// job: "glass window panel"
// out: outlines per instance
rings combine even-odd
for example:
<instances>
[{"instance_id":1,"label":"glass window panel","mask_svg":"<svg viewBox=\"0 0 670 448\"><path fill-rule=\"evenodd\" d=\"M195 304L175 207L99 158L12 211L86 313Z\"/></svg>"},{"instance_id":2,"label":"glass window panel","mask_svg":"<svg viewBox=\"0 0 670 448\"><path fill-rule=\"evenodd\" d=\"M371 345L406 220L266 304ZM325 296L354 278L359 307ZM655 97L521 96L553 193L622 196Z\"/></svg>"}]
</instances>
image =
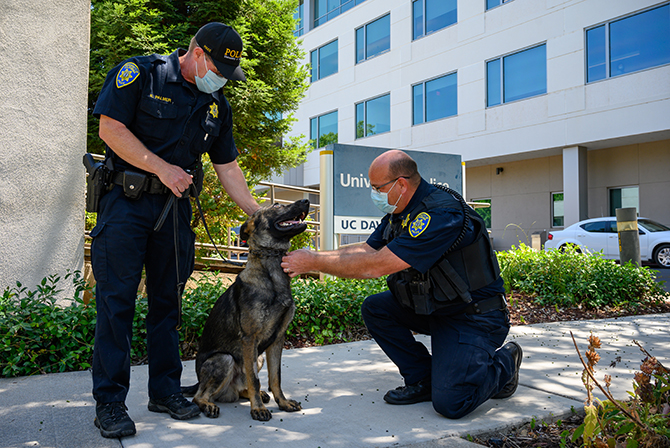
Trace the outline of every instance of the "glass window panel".
<instances>
[{"instance_id":1,"label":"glass window panel","mask_svg":"<svg viewBox=\"0 0 670 448\"><path fill-rule=\"evenodd\" d=\"M365 26L356 30L356 61L357 63L365 60Z\"/></svg>"},{"instance_id":2,"label":"glass window panel","mask_svg":"<svg viewBox=\"0 0 670 448\"><path fill-rule=\"evenodd\" d=\"M424 122L423 114L424 108L423 94L424 84L422 84L413 86L413 124L419 124Z\"/></svg>"},{"instance_id":3,"label":"glass window panel","mask_svg":"<svg viewBox=\"0 0 670 448\"><path fill-rule=\"evenodd\" d=\"M501 104L501 84L502 86L501 77L501 59L496 59L487 63L487 106L492 106Z\"/></svg>"},{"instance_id":4,"label":"glass window panel","mask_svg":"<svg viewBox=\"0 0 670 448\"><path fill-rule=\"evenodd\" d=\"M319 79L318 76L318 69L319 65L318 56L318 50L315 50L311 52L311 71L310 69L311 75L311 82L314 82Z\"/></svg>"},{"instance_id":5,"label":"glass window panel","mask_svg":"<svg viewBox=\"0 0 670 448\"><path fill-rule=\"evenodd\" d=\"M318 117L316 118L312 118L310 121L310 137L311 143L314 148L318 147Z\"/></svg>"},{"instance_id":6,"label":"glass window panel","mask_svg":"<svg viewBox=\"0 0 670 448\"><path fill-rule=\"evenodd\" d=\"M504 87L503 94L504 102L512 101L546 93L546 45L540 45L540 46L529 49L503 58L503 73Z\"/></svg>"},{"instance_id":7,"label":"glass window panel","mask_svg":"<svg viewBox=\"0 0 670 448\"><path fill-rule=\"evenodd\" d=\"M387 15L371 23L366 26L366 58L370 58L390 49L390 15Z\"/></svg>"},{"instance_id":8,"label":"glass window panel","mask_svg":"<svg viewBox=\"0 0 670 448\"><path fill-rule=\"evenodd\" d=\"M552 227L560 227L564 226L564 193L552 193Z\"/></svg>"},{"instance_id":9,"label":"glass window panel","mask_svg":"<svg viewBox=\"0 0 670 448\"><path fill-rule=\"evenodd\" d=\"M337 73L338 69L338 41L336 40L324 46L319 49L319 79L326 77L332 74Z\"/></svg>"},{"instance_id":10,"label":"glass window panel","mask_svg":"<svg viewBox=\"0 0 670 448\"><path fill-rule=\"evenodd\" d=\"M425 0L426 34L439 30L457 22L457 0Z\"/></svg>"},{"instance_id":11,"label":"glass window panel","mask_svg":"<svg viewBox=\"0 0 670 448\"><path fill-rule=\"evenodd\" d=\"M501 1L499 0L487 0L486 6L488 10L489 9L495 7L501 4Z\"/></svg>"},{"instance_id":12,"label":"glass window panel","mask_svg":"<svg viewBox=\"0 0 670 448\"><path fill-rule=\"evenodd\" d=\"M670 10L670 4L610 23L610 76L616 76L668 63L670 63Z\"/></svg>"},{"instance_id":13,"label":"glass window panel","mask_svg":"<svg viewBox=\"0 0 670 448\"><path fill-rule=\"evenodd\" d=\"M355 118L356 122L356 138L360 138L365 136L365 103L360 103L355 106L356 110L355 112L356 116Z\"/></svg>"},{"instance_id":14,"label":"glass window panel","mask_svg":"<svg viewBox=\"0 0 670 448\"><path fill-rule=\"evenodd\" d=\"M378 134L390 131L390 95L385 95L385 96L372 100L366 102L366 135L371 135Z\"/></svg>"},{"instance_id":15,"label":"glass window panel","mask_svg":"<svg viewBox=\"0 0 670 448\"><path fill-rule=\"evenodd\" d=\"M423 0L413 1L413 39L416 39L424 34L424 30L423 26L424 22L423 9Z\"/></svg>"},{"instance_id":16,"label":"glass window panel","mask_svg":"<svg viewBox=\"0 0 670 448\"><path fill-rule=\"evenodd\" d=\"M597 81L606 78L606 36L605 24L596 28L587 31L586 35L587 55L587 82Z\"/></svg>"},{"instance_id":17,"label":"glass window panel","mask_svg":"<svg viewBox=\"0 0 670 448\"><path fill-rule=\"evenodd\" d=\"M328 1L329 0L315 0L314 3L314 14L315 18L319 18L326 15L328 11L327 5Z\"/></svg>"},{"instance_id":18,"label":"glass window panel","mask_svg":"<svg viewBox=\"0 0 670 448\"><path fill-rule=\"evenodd\" d=\"M457 114L457 78L455 73L427 82L426 83L426 122Z\"/></svg>"},{"instance_id":19,"label":"glass window panel","mask_svg":"<svg viewBox=\"0 0 670 448\"><path fill-rule=\"evenodd\" d=\"M328 12L331 12L335 10L339 9L340 4L340 0L328 0L327 4L328 10Z\"/></svg>"},{"instance_id":20,"label":"glass window panel","mask_svg":"<svg viewBox=\"0 0 670 448\"><path fill-rule=\"evenodd\" d=\"M624 208L635 207L639 212L639 188L636 186L634 187L614 188L610 189L610 216L616 216L616 208Z\"/></svg>"},{"instance_id":21,"label":"glass window panel","mask_svg":"<svg viewBox=\"0 0 670 448\"><path fill-rule=\"evenodd\" d=\"M319 117L319 141L318 147L323 147L329 144L333 143L337 143L338 133L338 117L337 111L333 112Z\"/></svg>"}]
</instances>

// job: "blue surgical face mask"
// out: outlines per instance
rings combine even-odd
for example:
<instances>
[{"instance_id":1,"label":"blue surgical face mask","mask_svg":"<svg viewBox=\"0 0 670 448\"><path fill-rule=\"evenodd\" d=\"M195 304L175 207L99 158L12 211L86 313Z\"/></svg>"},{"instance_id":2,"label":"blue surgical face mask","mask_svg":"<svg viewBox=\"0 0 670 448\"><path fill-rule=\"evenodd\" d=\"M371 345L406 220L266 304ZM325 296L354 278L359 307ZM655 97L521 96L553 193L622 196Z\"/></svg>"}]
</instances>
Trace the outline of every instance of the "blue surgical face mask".
<instances>
[{"instance_id":1,"label":"blue surgical face mask","mask_svg":"<svg viewBox=\"0 0 670 448\"><path fill-rule=\"evenodd\" d=\"M394 205L389 204L388 199L388 193L392 190L396 183L397 179L396 180L388 192L383 193L371 188L371 198L374 204L384 213L392 213L397 209L397 204L402 196L402 193Z\"/></svg>"},{"instance_id":2,"label":"blue surgical face mask","mask_svg":"<svg viewBox=\"0 0 670 448\"><path fill-rule=\"evenodd\" d=\"M195 79L197 88L202 92L210 94L215 92L222 88L227 82L227 78L220 76L216 75L215 73L208 69L204 77L198 77L197 62L196 60L196 68ZM206 69L207 67L205 63Z\"/></svg>"}]
</instances>

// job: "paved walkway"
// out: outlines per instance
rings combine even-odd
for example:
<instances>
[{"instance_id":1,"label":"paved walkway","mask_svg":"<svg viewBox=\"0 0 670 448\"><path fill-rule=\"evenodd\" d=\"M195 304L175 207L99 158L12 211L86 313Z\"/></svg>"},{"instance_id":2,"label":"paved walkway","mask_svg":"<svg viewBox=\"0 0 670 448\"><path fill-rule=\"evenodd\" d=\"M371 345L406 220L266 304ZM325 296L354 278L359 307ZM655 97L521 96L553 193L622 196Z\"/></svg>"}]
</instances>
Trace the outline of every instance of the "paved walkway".
<instances>
[{"instance_id":1,"label":"paved walkway","mask_svg":"<svg viewBox=\"0 0 670 448\"><path fill-rule=\"evenodd\" d=\"M132 447L137 448L290 447L294 448L359 447L447 447L477 448L461 437L494 432L535 419L549 421L569 414L572 409L582 409L585 393L581 380L582 368L570 337L572 330L583 353L590 331L602 340L597 378L609 373L613 378L611 388L617 398L626 398L643 355L632 341L636 340L666 365L670 364L670 314L592 321L568 322L512 327L509 339L517 341L525 350L519 388L513 397L502 400L490 400L468 416L459 420L449 420L435 413L430 403L402 406L387 405L382 398L385 392L403 383L396 369L373 341L284 351L283 360L283 388L287 396L302 402L303 410L295 413L281 412L271 400L273 419L267 423L251 420L248 402L221 405L221 416L216 420L202 416L183 422L147 410L147 366L132 367L131 388L127 402L129 413L137 424L137 435L119 440L102 438L93 424L94 410L89 372L75 372L0 380L0 447ZM182 382L189 385L195 382L194 362L186 362ZM614 369L608 365L619 356L621 361ZM260 380L266 386L267 376L264 369Z\"/></svg>"}]
</instances>

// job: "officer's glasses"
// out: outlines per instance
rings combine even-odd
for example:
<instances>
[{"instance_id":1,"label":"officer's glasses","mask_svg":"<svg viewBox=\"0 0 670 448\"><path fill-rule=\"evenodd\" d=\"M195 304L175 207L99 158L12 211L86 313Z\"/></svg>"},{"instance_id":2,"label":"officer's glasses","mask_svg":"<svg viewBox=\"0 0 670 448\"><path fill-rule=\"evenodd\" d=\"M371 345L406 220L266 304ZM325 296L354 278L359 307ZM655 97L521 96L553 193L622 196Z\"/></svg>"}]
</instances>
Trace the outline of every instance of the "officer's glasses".
<instances>
[{"instance_id":1,"label":"officer's glasses","mask_svg":"<svg viewBox=\"0 0 670 448\"><path fill-rule=\"evenodd\" d=\"M409 177L407 176L400 176L387 182L379 186L377 186L371 185L372 190L373 190L378 193L381 193L381 189L387 185L388 185L396 181L401 178L409 179Z\"/></svg>"}]
</instances>

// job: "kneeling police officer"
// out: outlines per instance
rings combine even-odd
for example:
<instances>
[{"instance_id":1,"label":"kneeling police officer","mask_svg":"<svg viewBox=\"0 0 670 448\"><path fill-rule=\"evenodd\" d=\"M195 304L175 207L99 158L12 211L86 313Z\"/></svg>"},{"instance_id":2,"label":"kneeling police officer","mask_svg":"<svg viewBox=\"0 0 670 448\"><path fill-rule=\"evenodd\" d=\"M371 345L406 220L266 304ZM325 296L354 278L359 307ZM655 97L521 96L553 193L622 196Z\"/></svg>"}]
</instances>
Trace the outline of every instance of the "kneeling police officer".
<instances>
[{"instance_id":1,"label":"kneeling police officer","mask_svg":"<svg viewBox=\"0 0 670 448\"><path fill-rule=\"evenodd\" d=\"M366 242L342 247L338 250L318 252L306 250L293 251L283 258L282 268L292 276L315 270L344 278L374 278L390 274L387 281L390 290L367 297L362 306L362 314L368 330L389 358L398 366L406 384L386 393L384 399L387 403L399 405L431 401L435 410L446 417L456 419L466 415L490 398L507 398L516 392L522 355L521 347L513 341L503 345L509 330L509 316L498 264L482 219L455 191L429 184L421 178L414 160L401 150L389 150L375 159L369 169L372 200L386 215ZM412 332L431 335L432 357L424 345L415 339Z\"/></svg>"}]
</instances>

